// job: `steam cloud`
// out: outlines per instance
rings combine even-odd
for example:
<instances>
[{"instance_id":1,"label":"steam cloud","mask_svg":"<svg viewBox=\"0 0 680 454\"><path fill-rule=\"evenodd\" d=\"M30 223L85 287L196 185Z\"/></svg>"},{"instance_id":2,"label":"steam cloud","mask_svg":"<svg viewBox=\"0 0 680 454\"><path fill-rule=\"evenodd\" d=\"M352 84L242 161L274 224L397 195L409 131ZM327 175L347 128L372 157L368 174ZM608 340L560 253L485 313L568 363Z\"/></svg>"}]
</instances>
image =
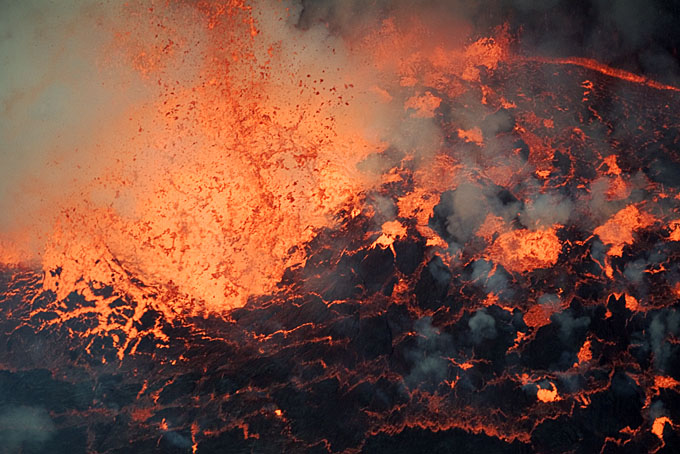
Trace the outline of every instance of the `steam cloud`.
<instances>
[{"instance_id":1,"label":"steam cloud","mask_svg":"<svg viewBox=\"0 0 680 454\"><path fill-rule=\"evenodd\" d=\"M492 316L488 315L484 309L480 309L471 317L468 323L475 343L479 343L485 340L492 339L497 336L495 319Z\"/></svg>"},{"instance_id":2,"label":"steam cloud","mask_svg":"<svg viewBox=\"0 0 680 454\"><path fill-rule=\"evenodd\" d=\"M23 452L24 449L29 448L34 449L39 448L52 437L55 430L54 424L46 411L41 408L22 406L17 407L9 407L5 408L0 411L0 452L9 453Z\"/></svg>"},{"instance_id":3,"label":"steam cloud","mask_svg":"<svg viewBox=\"0 0 680 454\"><path fill-rule=\"evenodd\" d=\"M429 386L436 386L442 382L447 376L450 362L447 358L451 353L453 348L452 339L447 333L443 333L437 328L432 325L432 319L429 317L425 317L415 322L414 327L418 334L416 348L408 351L406 356L412 363L412 367L409 375L405 377L406 384L414 388L425 384Z\"/></svg>"},{"instance_id":4,"label":"steam cloud","mask_svg":"<svg viewBox=\"0 0 680 454\"><path fill-rule=\"evenodd\" d=\"M137 96L132 73L119 68L103 73L101 67L112 38L110 26L117 13L117 6L95 1L77 1L49 2L30 0L24 2L6 1L0 2L0 61L3 68L0 83L0 110L2 114L0 131L0 234L9 235L14 245L20 248L17 258L31 260L42 249L46 235L68 199L84 197L78 191L88 181L97 176L103 167L115 157L100 150L100 132L119 116L129 101Z\"/></svg>"}]
</instances>

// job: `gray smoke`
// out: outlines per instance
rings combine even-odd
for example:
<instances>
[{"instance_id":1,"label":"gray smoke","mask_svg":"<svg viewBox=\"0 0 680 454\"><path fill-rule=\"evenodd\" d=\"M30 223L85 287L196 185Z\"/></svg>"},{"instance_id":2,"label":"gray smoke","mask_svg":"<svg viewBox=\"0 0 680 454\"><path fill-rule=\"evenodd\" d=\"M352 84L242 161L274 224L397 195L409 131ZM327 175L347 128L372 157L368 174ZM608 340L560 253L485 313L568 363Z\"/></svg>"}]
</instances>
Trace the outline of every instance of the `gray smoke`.
<instances>
[{"instance_id":1,"label":"gray smoke","mask_svg":"<svg viewBox=\"0 0 680 454\"><path fill-rule=\"evenodd\" d=\"M55 431L55 427L53 422L45 409L25 406L20 406L16 407L6 407L0 411L0 452L7 453L13 453L24 452L24 450L36 450L41 448L53 435Z\"/></svg>"},{"instance_id":2,"label":"gray smoke","mask_svg":"<svg viewBox=\"0 0 680 454\"><path fill-rule=\"evenodd\" d=\"M417 334L416 348L406 352L406 357L411 362L412 366L410 373L405 378L405 383L412 387L418 386L424 383L435 386L443 382L447 375L449 369L450 361L446 358L451 355L453 348L451 336L446 333L442 333L439 329L432 325L432 321L431 317L425 317L415 321L414 328Z\"/></svg>"},{"instance_id":3,"label":"gray smoke","mask_svg":"<svg viewBox=\"0 0 680 454\"><path fill-rule=\"evenodd\" d=\"M471 278L483 287L486 292L491 292L498 294L508 288L508 277L497 270L493 271L493 263L485 260L478 260L472 263L472 273Z\"/></svg>"},{"instance_id":4,"label":"gray smoke","mask_svg":"<svg viewBox=\"0 0 680 454\"><path fill-rule=\"evenodd\" d=\"M115 160L115 155L103 151L96 139L116 122L126 103L139 95L139 86L129 71L113 65L102 71L114 56L109 49L114 38L111 25L116 19L120 3L91 0L44 1L40 0L13 1L0 1L0 122L0 235L10 231L30 231L36 237L50 230L52 220L58 216L64 200L85 197L81 193L73 195L77 188L96 176L105 163Z\"/></svg>"},{"instance_id":5,"label":"gray smoke","mask_svg":"<svg viewBox=\"0 0 680 454\"><path fill-rule=\"evenodd\" d=\"M647 333L649 345L654 355L654 363L658 369L664 369L673 352L672 346L667 341L668 336L678 334L680 327L680 313L675 310L668 310L664 309L654 314Z\"/></svg>"},{"instance_id":6,"label":"gray smoke","mask_svg":"<svg viewBox=\"0 0 680 454\"><path fill-rule=\"evenodd\" d=\"M574 208L571 200L561 195L554 193L541 193L533 195L526 205L524 209L520 214L520 221L527 227L548 227L554 224L559 224L563 225L567 224L570 219Z\"/></svg>"},{"instance_id":7,"label":"gray smoke","mask_svg":"<svg viewBox=\"0 0 680 454\"><path fill-rule=\"evenodd\" d=\"M567 310L561 313L557 313L552 316L559 326L559 335L564 342L569 342L575 334L575 331L581 331L586 329L590 323L590 319L588 316L576 317L573 316L571 310Z\"/></svg>"},{"instance_id":8,"label":"gray smoke","mask_svg":"<svg viewBox=\"0 0 680 454\"><path fill-rule=\"evenodd\" d=\"M468 325L471 331L473 341L476 343L480 343L486 340L497 338L496 324L495 319L483 309L479 309L469 320Z\"/></svg>"}]
</instances>

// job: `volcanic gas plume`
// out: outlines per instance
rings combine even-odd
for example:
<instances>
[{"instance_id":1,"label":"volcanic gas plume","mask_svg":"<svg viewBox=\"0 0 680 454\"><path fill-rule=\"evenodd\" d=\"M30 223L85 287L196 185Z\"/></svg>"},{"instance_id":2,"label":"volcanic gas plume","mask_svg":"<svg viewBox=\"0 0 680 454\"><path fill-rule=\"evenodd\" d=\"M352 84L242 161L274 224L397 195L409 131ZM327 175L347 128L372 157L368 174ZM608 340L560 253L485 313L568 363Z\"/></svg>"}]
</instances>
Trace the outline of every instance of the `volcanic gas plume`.
<instances>
[{"instance_id":1,"label":"volcanic gas plume","mask_svg":"<svg viewBox=\"0 0 680 454\"><path fill-rule=\"evenodd\" d=\"M680 443L680 34L680 13L669 2L552 0L540 5L522 0L462 1L167 0L35 2L0 2L1 103L0 254L0 452L367 453L474 452L600 453L676 452Z\"/></svg>"}]
</instances>

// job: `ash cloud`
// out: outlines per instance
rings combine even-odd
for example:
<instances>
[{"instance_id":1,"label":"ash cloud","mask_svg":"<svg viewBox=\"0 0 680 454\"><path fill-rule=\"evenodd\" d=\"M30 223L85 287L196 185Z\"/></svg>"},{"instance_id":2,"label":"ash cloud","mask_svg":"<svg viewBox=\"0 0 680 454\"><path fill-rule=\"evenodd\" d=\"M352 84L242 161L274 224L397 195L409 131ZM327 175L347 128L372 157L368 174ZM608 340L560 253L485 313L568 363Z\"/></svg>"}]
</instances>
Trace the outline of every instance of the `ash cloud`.
<instances>
[{"instance_id":1,"label":"ash cloud","mask_svg":"<svg viewBox=\"0 0 680 454\"><path fill-rule=\"evenodd\" d=\"M451 214L446 213L446 232L454 238L464 242L470 239L475 233L485 218L489 210L487 206L487 198L482 189L477 186L470 184L462 184L448 197L442 196L442 203L438 206Z\"/></svg>"},{"instance_id":2,"label":"ash cloud","mask_svg":"<svg viewBox=\"0 0 680 454\"><path fill-rule=\"evenodd\" d=\"M650 417L652 420L663 416L667 416L668 413L664 405L663 401L657 400L651 404L649 409Z\"/></svg>"}]
</instances>

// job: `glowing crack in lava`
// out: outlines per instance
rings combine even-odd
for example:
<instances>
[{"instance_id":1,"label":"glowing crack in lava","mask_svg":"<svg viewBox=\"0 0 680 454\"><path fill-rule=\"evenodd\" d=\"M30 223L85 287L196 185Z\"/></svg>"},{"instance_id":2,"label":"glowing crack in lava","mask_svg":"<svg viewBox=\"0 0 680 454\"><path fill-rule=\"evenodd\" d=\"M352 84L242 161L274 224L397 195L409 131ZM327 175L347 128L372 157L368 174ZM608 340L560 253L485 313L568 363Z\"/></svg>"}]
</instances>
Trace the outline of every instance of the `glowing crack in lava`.
<instances>
[{"instance_id":1,"label":"glowing crack in lava","mask_svg":"<svg viewBox=\"0 0 680 454\"><path fill-rule=\"evenodd\" d=\"M0 201L0 448L11 452L372 453L419 452L588 453L677 452L680 441L680 99L677 66L680 40L664 42L655 30L672 22L650 6L619 0L607 11L598 3L457 2L245 1L134 1L1 4L0 60L8 65L1 87L3 166ZM564 38L555 28L539 33L555 17L594 27L593 34ZM566 43L606 40L617 58ZM639 15L659 28L628 20Z\"/></svg>"}]
</instances>

